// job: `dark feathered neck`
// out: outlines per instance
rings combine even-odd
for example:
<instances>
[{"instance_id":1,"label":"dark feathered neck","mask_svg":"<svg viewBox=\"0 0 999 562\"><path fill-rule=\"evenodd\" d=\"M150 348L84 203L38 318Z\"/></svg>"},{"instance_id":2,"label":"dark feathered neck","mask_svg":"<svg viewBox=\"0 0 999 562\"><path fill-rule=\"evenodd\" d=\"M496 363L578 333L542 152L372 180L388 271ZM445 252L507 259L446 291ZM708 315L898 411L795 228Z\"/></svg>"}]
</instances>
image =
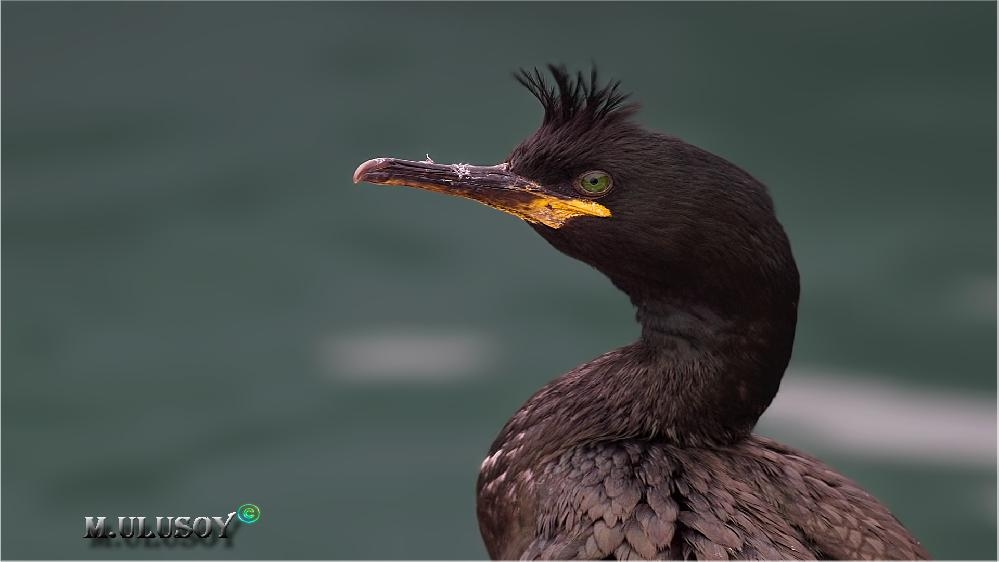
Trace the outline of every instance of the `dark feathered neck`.
<instances>
[{"instance_id":1,"label":"dark feathered neck","mask_svg":"<svg viewBox=\"0 0 999 562\"><path fill-rule=\"evenodd\" d=\"M783 309L767 315L734 315L710 307L685 302L656 301L639 305L637 315L642 327L642 336L637 345L641 348L647 384L663 396L650 395L634 387L633 399L646 404L665 428L666 437L679 443L714 442L730 442L748 435L775 395L791 355L796 321L796 301L786 302Z\"/></svg>"},{"instance_id":2,"label":"dark feathered neck","mask_svg":"<svg viewBox=\"0 0 999 562\"><path fill-rule=\"evenodd\" d=\"M639 306L638 314L643 336L635 343L605 354L548 384L531 398L507 424L493 448L521 446L517 464L530 465L550 459L576 445L598 441L637 438L662 441L682 446L704 446L730 444L747 436L775 394L790 355L795 325L770 319L728 318L709 308L660 301Z\"/></svg>"}]
</instances>

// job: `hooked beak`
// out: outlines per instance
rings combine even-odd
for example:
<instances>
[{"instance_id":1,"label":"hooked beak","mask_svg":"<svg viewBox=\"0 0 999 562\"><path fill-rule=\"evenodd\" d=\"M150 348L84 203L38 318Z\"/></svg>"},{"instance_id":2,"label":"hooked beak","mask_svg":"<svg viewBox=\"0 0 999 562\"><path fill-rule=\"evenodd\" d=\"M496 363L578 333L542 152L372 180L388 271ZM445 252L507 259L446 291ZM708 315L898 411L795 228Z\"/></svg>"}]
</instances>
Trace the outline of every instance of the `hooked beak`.
<instances>
[{"instance_id":1,"label":"hooked beak","mask_svg":"<svg viewBox=\"0 0 999 562\"><path fill-rule=\"evenodd\" d=\"M568 220L580 216L611 217L611 211L606 207L590 200L573 198L546 190L543 186L509 171L509 163L492 166L476 166L465 164L439 164L429 161L411 161L392 158L376 158L365 162L358 167L353 176L354 183L364 182L386 185L402 185L471 199L516 216L530 223L539 223L555 229L562 227Z\"/></svg>"}]
</instances>

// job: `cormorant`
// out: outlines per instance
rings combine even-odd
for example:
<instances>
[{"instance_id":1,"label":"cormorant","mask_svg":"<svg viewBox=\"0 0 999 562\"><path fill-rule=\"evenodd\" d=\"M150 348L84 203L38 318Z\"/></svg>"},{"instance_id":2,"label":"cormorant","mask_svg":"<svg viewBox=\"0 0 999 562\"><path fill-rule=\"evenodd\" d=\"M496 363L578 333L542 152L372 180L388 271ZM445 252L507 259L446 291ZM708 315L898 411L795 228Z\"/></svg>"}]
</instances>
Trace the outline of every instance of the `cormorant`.
<instances>
[{"instance_id":1,"label":"cormorant","mask_svg":"<svg viewBox=\"0 0 999 562\"><path fill-rule=\"evenodd\" d=\"M545 385L506 423L480 468L477 511L481 533L490 556L499 559L925 559L929 553L877 499L815 458L750 432L776 393L791 354L797 316L799 277L787 238L764 185L735 164L677 138L644 129L632 119L637 108L614 82L601 85L594 69L588 78L549 64L553 85L536 69L516 76L541 103L545 114L540 128L497 166L448 165L390 158L370 159L355 170L354 182L409 186L469 198L523 219L557 249L598 269L632 299L642 336L634 343L606 353Z\"/></svg>"}]
</instances>

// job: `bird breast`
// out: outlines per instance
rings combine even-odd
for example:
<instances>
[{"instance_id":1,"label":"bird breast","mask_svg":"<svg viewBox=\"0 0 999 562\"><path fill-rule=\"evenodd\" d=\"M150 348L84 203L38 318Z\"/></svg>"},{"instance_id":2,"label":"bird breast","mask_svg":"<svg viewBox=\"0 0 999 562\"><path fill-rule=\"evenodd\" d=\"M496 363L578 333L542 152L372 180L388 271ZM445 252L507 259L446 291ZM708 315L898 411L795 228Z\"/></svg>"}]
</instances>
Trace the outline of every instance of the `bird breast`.
<instances>
[{"instance_id":1,"label":"bird breast","mask_svg":"<svg viewBox=\"0 0 999 562\"><path fill-rule=\"evenodd\" d=\"M500 445L483 463L479 484L478 511L481 530L491 557L506 559L684 559L691 558L724 559L926 559L926 551L876 499L820 462L757 435L729 447L691 449L634 439L580 445L538 466L517 465L521 440L513 436L508 447Z\"/></svg>"}]
</instances>

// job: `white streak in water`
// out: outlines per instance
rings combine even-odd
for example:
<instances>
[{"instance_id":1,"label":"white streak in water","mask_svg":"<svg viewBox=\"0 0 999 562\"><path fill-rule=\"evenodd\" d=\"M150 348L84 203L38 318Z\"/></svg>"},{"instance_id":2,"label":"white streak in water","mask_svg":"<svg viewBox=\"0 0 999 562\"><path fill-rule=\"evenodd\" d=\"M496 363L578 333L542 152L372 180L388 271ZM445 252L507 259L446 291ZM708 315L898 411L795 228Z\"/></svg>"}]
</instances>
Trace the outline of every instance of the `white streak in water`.
<instances>
[{"instance_id":1,"label":"white streak in water","mask_svg":"<svg viewBox=\"0 0 999 562\"><path fill-rule=\"evenodd\" d=\"M386 329L354 334L332 335L319 343L319 362L324 371L333 378L358 382L372 382L409 380L419 382L451 381L478 375L492 363L496 347L493 340L485 335L466 331L433 331L422 327Z\"/></svg>"},{"instance_id":2,"label":"white streak in water","mask_svg":"<svg viewBox=\"0 0 999 562\"><path fill-rule=\"evenodd\" d=\"M934 389L918 389L889 382L883 377L853 373L848 376L812 369L794 369L786 375L774 402L764 415L761 430L774 436L791 435L814 439L819 445L844 452L895 461L919 461L939 464L990 467L996 467L996 450L997 422L995 397L980 396Z\"/></svg>"}]
</instances>

